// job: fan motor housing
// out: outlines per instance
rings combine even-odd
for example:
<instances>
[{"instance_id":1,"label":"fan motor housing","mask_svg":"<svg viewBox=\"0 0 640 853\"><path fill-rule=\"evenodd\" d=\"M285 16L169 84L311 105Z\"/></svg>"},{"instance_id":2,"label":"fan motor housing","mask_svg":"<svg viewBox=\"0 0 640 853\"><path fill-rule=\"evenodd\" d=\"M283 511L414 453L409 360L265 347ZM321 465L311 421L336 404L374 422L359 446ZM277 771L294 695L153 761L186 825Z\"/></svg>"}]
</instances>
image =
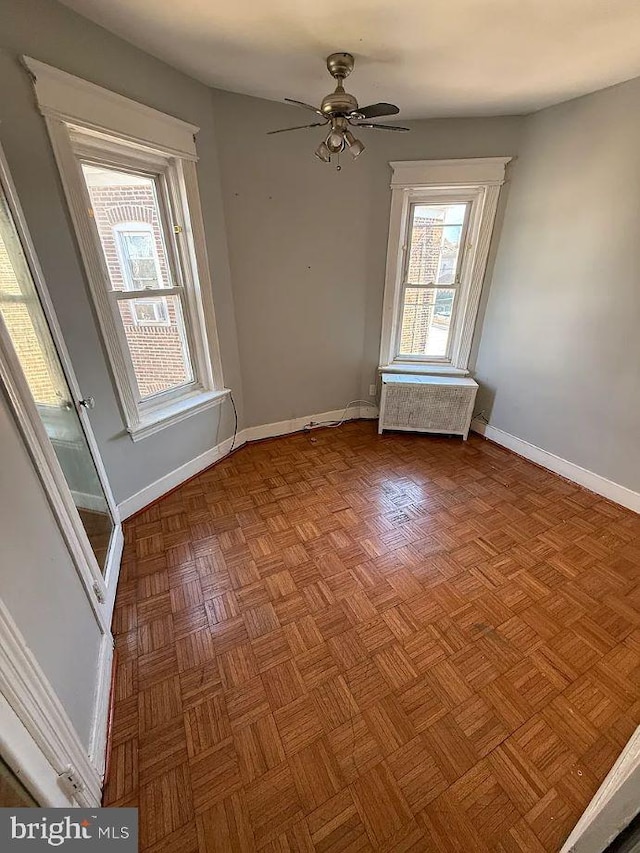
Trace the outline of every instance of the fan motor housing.
<instances>
[{"instance_id":1,"label":"fan motor housing","mask_svg":"<svg viewBox=\"0 0 640 853\"><path fill-rule=\"evenodd\" d=\"M320 108L321 112L326 115L337 114L347 114L356 111L358 107L358 103L355 97L339 87L337 91L328 95L323 98Z\"/></svg>"}]
</instances>

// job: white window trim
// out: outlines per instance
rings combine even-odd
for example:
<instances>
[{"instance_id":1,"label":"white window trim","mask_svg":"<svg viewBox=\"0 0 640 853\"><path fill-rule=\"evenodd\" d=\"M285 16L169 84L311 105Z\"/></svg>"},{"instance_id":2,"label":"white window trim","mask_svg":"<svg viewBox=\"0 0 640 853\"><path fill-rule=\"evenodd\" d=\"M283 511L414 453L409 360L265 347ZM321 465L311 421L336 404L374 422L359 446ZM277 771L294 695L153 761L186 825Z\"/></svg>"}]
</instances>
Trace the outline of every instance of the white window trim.
<instances>
[{"instance_id":1,"label":"white window trim","mask_svg":"<svg viewBox=\"0 0 640 853\"><path fill-rule=\"evenodd\" d=\"M504 181L505 167L512 157L498 157L454 160L426 161L399 161L390 163L393 172L391 184L392 194L383 311L379 370L416 373L441 373L466 375L496 212L500 188ZM467 239L468 250L462 261L458 317L450 347L450 359L426 360L397 356L397 341L403 307L401 303L408 220L412 203L433 199L440 195L444 201L465 199L473 201Z\"/></svg>"},{"instance_id":2,"label":"white window trim","mask_svg":"<svg viewBox=\"0 0 640 853\"><path fill-rule=\"evenodd\" d=\"M224 386L208 259L196 171L195 135L199 128L107 90L28 57L22 58L32 75L39 108L45 119L66 196L128 431L135 442L220 403L229 392ZM132 379L126 345L112 312L108 291L104 284L108 277L104 257L95 235L95 226L87 212L91 206L76 152L93 148L104 153L111 144L116 164L128 158L131 168L154 161L158 170L171 168L173 177L168 186L180 233L177 239L181 265L190 279L184 295L185 307L189 310L192 329L196 331L189 339L192 360L197 382L141 402L137 398L137 384Z\"/></svg>"},{"instance_id":3,"label":"white window trim","mask_svg":"<svg viewBox=\"0 0 640 853\"><path fill-rule=\"evenodd\" d=\"M32 77L40 110L43 115L95 129L132 141L158 147L182 158L197 160L195 137L200 128L149 107L27 56L23 56L23 61Z\"/></svg>"}]
</instances>

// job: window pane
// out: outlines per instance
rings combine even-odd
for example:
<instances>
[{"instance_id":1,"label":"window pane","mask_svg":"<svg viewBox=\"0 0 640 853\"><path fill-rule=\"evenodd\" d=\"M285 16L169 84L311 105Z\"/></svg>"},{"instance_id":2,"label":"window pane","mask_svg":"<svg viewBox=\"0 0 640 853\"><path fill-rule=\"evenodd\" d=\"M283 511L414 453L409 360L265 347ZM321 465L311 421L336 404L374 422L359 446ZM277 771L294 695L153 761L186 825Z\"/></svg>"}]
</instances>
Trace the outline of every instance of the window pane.
<instances>
[{"instance_id":1,"label":"window pane","mask_svg":"<svg viewBox=\"0 0 640 853\"><path fill-rule=\"evenodd\" d=\"M153 178L84 163L82 169L91 200L93 215L107 267L112 290L127 290L168 287L173 286L160 213L156 183Z\"/></svg>"},{"instance_id":2,"label":"window pane","mask_svg":"<svg viewBox=\"0 0 640 853\"><path fill-rule=\"evenodd\" d=\"M407 272L407 281L412 284L433 285L454 284L467 203L427 205L415 204L412 209L409 258Z\"/></svg>"},{"instance_id":3,"label":"window pane","mask_svg":"<svg viewBox=\"0 0 640 853\"><path fill-rule=\"evenodd\" d=\"M137 230L135 226L125 225L118 229L117 236L119 242L125 282L129 289L135 289L156 288L161 286L160 264L151 230L145 231Z\"/></svg>"},{"instance_id":4,"label":"window pane","mask_svg":"<svg viewBox=\"0 0 640 853\"><path fill-rule=\"evenodd\" d=\"M137 324L160 324L169 325L169 320L166 299L160 298L161 299L145 300L141 299L135 300L132 308L134 319Z\"/></svg>"},{"instance_id":5,"label":"window pane","mask_svg":"<svg viewBox=\"0 0 640 853\"><path fill-rule=\"evenodd\" d=\"M140 394L142 399L175 388L192 381L194 377L188 350L180 300L178 295L151 299L119 299L118 305Z\"/></svg>"},{"instance_id":6,"label":"window pane","mask_svg":"<svg viewBox=\"0 0 640 853\"><path fill-rule=\"evenodd\" d=\"M0 302L0 311L35 402L40 407L59 407L68 397L65 381L57 368L57 361L47 349L47 336L39 302L15 235L9 231L13 224L3 202L0 212Z\"/></svg>"},{"instance_id":7,"label":"window pane","mask_svg":"<svg viewBox=\"0 0 640 853\"><path fill-rule=\"evenodd\" d=\"M399 355L415 355L433 357L446 357L455 294L455 289L440 289L407 287L405 291L405 295Z\"/></svg>"}]
</instances>

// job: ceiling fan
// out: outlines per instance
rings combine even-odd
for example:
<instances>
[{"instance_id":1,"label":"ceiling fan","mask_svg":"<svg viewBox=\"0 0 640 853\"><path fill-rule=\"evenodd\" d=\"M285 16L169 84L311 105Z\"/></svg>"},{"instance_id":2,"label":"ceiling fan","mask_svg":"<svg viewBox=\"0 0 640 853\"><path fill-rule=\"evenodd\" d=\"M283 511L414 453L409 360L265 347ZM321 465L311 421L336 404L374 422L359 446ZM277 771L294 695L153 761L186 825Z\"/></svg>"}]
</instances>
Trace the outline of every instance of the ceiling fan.
<instances>
[{"instance_id":1,"label":"ceiling fan","mask_svg":"<svg viewBox=\"0 0 640 853\"><path fill-rule=\"evenodd\" d=\"M307 125L285 128L268 132L274 134L296 130L325 126L330 126L327 135L315 151L315 156L323 162L331 162L332 155L340 155L346 148L355 159L365 150L364 144L353 136L350 127L391 131L396 132L407 132L410 128L373 123L370 119L399 114L399 108L393 104L377 103L360 108L355 97L344 90L343 81L354 69L355 59L350 53L338 52L328 56L326 61L328 72L338 81L334 92L324 97L319 108L290 98L283 100L315 113L321 120Z\"/></svg>"}]
</instances>

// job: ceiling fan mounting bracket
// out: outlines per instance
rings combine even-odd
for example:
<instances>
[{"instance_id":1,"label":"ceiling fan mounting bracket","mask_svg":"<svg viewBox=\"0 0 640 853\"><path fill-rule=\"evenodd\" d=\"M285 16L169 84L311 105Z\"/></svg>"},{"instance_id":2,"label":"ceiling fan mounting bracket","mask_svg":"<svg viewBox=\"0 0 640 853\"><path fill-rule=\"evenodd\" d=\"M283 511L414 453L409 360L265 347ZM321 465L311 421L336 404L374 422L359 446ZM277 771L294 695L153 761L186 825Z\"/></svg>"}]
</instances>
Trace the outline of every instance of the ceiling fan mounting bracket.
<instances>
[{"instance_id":1,"label":"ceiling fan mounting bracket","mask_svg":"<svg viewBox=\"0 0 640 853\"><path fill-rule=\"evenodd\" d=\"M352 54L344 52L337 52L328 56L326 62L328 71L335 79L342 80L348 76L353 70L355 61Z\"/></svg>"}]
</instances>

